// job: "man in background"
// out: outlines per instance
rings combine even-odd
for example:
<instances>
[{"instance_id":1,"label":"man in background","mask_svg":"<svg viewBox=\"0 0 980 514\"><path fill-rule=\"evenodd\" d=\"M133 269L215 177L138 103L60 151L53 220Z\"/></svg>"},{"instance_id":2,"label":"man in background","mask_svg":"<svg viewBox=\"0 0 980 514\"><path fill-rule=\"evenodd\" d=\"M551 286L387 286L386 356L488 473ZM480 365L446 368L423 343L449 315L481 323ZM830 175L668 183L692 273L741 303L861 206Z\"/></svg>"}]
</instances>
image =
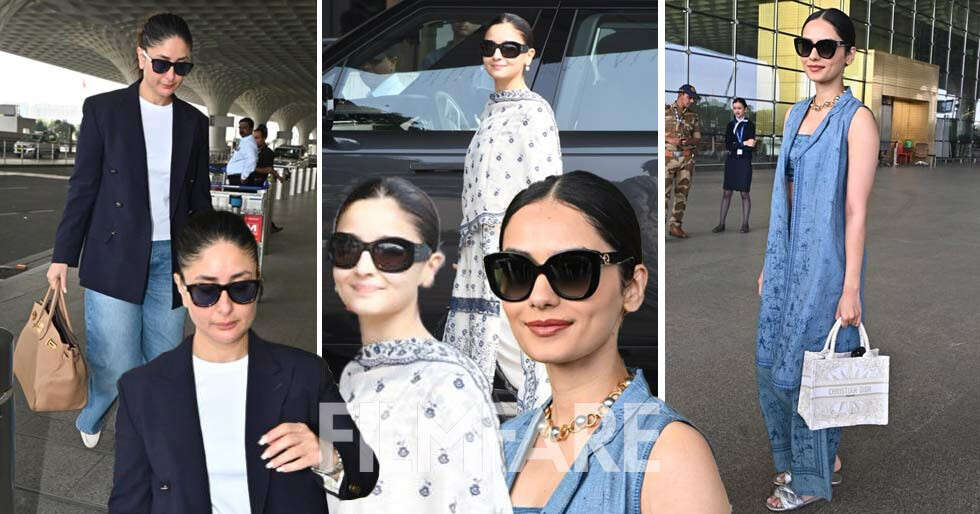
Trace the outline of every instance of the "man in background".
<instances>
[{"instance_id":1,"label":"man in background","mask_svg":"<svg viewBox=\"0 0 980 514\"><path fill-rule=\"evenodd\" d=\"M676 102L665 107L665 137L667 158L665 169L665 191L666 211L670 213L669 224L669 234L680 239L689 237L682 229L682 223L695 165L695 152L701 137L699 116L692 107L699 97L694 87L686 83L679 89ZM673 209L670 202L672 190L674 197Z\"/></svg>"},{"instance_id":2,"label":"man in background","mask_svg":"<svg viewBox=\"0 0 980 514\"><path fill-rule=\"evenodd\" d=\"M254 122L252 119L246 117L239 121L239 134L241 138L237 148L230 157L226 167L226 173L228 178L229 184L236 185L240 185L245 178L255 170L258 158L258 148L253 136Z\"/></svg>"},{"instance_id":3,"label":"man in background","mask_svg":"<svg viewBox=\"0 0 980 514\"><path fill-rule=\"evenodd\" d=\"M267 140L268 130L264 124L261 124L252 131L252 136L258 148L258 153L257 162L254 170L243 183L244 185L261 186L269 179L270 175L275 180L282 182L282 177L274 170L274 162L275 156L273 150L266 144ZM278 226L271 220L271 212L270 214L270 229L272 233L280 232L283 228Z\"/></svg>"}]
</instances>

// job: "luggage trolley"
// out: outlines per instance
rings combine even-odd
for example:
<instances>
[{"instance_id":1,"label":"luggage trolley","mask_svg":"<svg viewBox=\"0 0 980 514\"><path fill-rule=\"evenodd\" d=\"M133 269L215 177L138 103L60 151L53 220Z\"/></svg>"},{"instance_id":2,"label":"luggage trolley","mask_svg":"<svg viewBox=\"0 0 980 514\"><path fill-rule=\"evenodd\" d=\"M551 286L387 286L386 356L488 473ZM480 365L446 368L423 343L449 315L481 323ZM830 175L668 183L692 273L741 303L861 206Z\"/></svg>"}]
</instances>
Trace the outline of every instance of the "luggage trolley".
<instances>
[{"instance_id":1,"label":"luggage trolley","mask_svg":"<svg viewBox=\"0 0 980 514\"><path fill-rule=\"evenodd\" d=\"M217 188L213 188L211 192L212 207L216 210L230 211L242 215L244 220L252 232L258 245L258 264L261 271L264 253L264 246L268 233L271 217L271 199L270 190L262 187L222 185Z\"/></svg>"}]
</instances>

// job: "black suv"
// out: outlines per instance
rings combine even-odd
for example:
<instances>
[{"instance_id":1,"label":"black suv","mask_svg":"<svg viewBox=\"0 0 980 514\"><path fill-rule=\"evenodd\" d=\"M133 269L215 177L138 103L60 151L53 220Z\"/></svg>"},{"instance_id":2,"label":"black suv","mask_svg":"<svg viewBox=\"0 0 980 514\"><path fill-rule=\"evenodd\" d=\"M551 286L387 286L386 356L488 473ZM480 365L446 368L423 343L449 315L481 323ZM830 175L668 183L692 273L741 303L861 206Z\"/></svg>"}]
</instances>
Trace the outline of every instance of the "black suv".
<instances>
[{"instance_id":1,"label":"black suv","mask_svg":"<svg viewBox=\"0 0 980 514\"><path fill-rule=\"evenodd\" d=\"M438 0L404 0L348 33L324 51L323 197L324 237L330 233L338 205L354 185L374 175L401 176L419 185L435 200L440 212L447 263L457 262L464 157L479 116L495 86L483 68L479 50L484 25L504 11L518 14L532 23L537 54L526 77L528 85L553 105L560 133L565 171L589 170L617 183L633 203L644 232L644 259L652 273L644 307L625 321L619 347L628 364L646 369L652 386L656 384L657 348L657 202L661 201L656 184L657 138L657 8L654 0L496 2L493 8L478 7L478 3ZM360 345L356 319L344 309L334 290L329 262L324 259L323 353L337 373ZM434 287L419 294L423 320L437 338L442 334L455 272L449 264L439 273Z\"/></svg>"}]
</instances>

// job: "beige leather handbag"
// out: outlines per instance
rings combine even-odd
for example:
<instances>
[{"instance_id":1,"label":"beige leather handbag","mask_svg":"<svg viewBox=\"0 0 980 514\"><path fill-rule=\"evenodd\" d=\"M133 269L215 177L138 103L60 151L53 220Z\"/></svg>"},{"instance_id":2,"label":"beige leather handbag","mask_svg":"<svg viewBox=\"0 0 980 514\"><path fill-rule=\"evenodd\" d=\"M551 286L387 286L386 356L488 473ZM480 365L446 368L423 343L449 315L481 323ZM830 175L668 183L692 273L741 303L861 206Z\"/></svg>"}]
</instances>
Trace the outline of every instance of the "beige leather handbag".
<instances>
[{"instance_id":1,"label":"beige leather handbag","mask_svg":"<svg viewBox=\"0 0 980 514\"><path fill-rule=\"evenodd\" d=\"M87 399L87 369L68 316L63 293L60 289L49 288L42 301L34 303L29 320L21 332L14 351L14 373L22 387L30 409L34 411L59 411L80 409L85 406Z\"/></svg>"}]
</instances>

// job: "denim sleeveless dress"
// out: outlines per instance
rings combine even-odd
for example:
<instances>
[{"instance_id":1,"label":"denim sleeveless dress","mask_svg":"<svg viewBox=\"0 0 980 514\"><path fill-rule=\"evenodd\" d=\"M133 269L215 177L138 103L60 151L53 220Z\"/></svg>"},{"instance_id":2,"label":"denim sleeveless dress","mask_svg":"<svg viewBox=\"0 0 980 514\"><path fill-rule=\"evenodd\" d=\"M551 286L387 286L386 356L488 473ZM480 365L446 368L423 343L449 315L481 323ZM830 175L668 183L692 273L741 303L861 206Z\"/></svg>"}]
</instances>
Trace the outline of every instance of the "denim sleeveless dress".
<instances>
[{"instance_id":1,"label":"denim sleeveless dress","mask_svg":"<svg viewBox=\"0 0 980 514\"><path fill-rule=\"evenodd\" d=\"M640 513L640 498L645 469L649 455L661 431L671 422L678 421L690 424L686 419L650 393L648 385L641 370L637 369L633 380L603 419L560 482L546 505L542 508L514 506L514 512L522 514L557 514ZM504 440L504 459L507 466L505 483L511 488L536 440L538 423L543 419L543 405L508 421L501 428Z\"/></svg>"},{"instance_id":2,"label":"denim sleeveless dress","mask_svg":"<svg viewBox=\"0 0 980 514\"><path fill-rule=\"evenodd\" d=\"M777 388L792 389L799 388L804 351L819 351L833 323L843 283L845 266L844 215L848 161L847 136L852 116L863 104L853 96L848 88L809 137L798 137L797 132L809 108L810 98L793 105L785 127L783 148L788 150L780 153L774 182L757 335L756 365L771 370L771 381ZM849 327L841 330L838 337L838 351L850 351L859 344L857 328ZM793 170L793 205L787 201L787 172ZM864 268L862 262L861 297L863 305Z\"/></svg>"}]
</instances>

